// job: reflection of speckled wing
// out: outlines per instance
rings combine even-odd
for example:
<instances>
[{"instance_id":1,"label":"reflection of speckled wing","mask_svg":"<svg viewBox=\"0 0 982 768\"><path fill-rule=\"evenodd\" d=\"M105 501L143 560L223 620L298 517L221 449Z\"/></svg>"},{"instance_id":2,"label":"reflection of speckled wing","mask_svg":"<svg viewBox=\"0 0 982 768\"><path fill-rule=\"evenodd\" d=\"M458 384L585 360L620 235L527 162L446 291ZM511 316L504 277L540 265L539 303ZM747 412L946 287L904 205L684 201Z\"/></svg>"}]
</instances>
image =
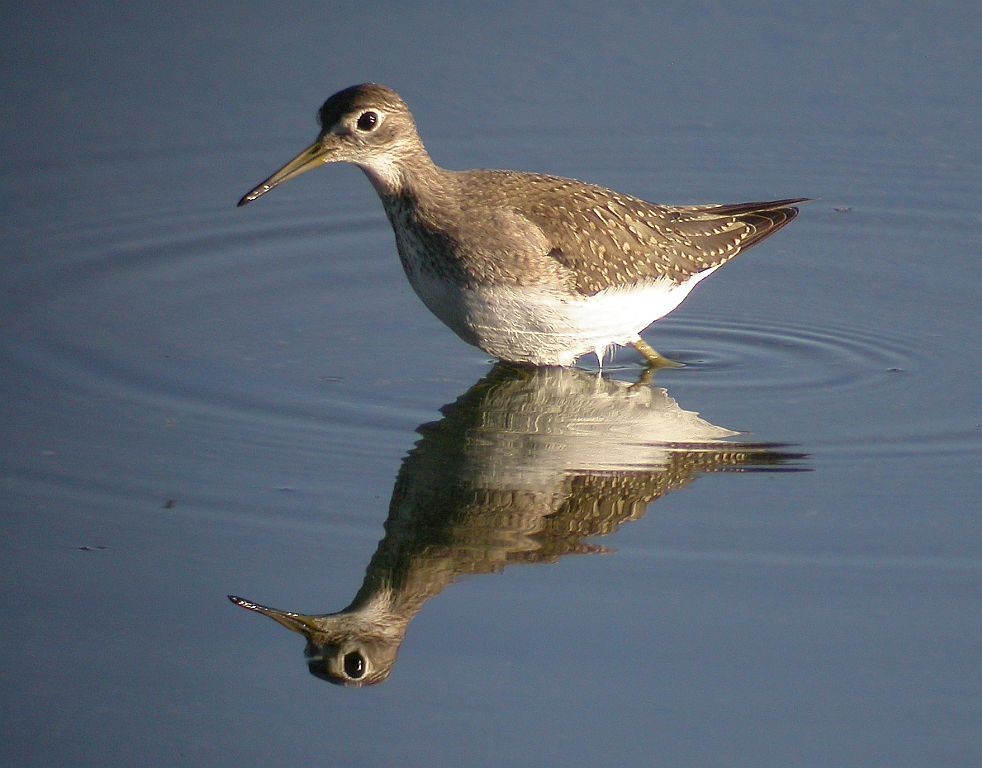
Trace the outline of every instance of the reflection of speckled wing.
<instances>
[{"instance_id":1,"label":"reflection of speckled wing","mask_svg":"<svg viewBox=\"0 0 982 768\"><path fill-rule=\"evenodd\" d=\"M619 382L564 368L517 369L500 364L458 400L442 409L443 419L419 428L422 438L403 463L392 496L384 536L368 566L362 586L349 606L338 613L314 615L280 611L232 596L234 603L265 615L308 638L305 656L312 675L337 683L360 686L382 682L389 675L410 622L427 601L461 576L499 571L513 563L547 563L566 555L604 551L593 539L614 532L622 523L642 517L649 503L687 484L703 472L790 469L778 466L801 456L775 452L772 446L722 442L735 434L680 408L664 389Z\"/></svg>"},{"instance_id":2,"label":"reflection of speckled wing","mask_svg":"<svg viewBox=\"0 0 982 768\"><path fill-rule=\"evenodd\" d=\"M585 474L571 478L569 496L547 520L538 539L547 554L553 541L562 543L565 548L569 540L609 535L623 523L639 519L645 514L648 505L670 492L686 486L704 473L787 468L787 463L800 455L776 451L767 446L745 445L720 443L717 447L694 449L673 449L668 455L664 467L656 472Z\"/></svg>"},{"instance_id":3,"label":"reflection of speckled wing","mask_svg":"<svg viewBox=\"0 0 982 768\"><path fill-rule=\"evenodd\" d=\"M736 433L705 421L694 412L684 410L661 388L628 384L562 368L529 370L497 366L487 377L444 411L443 421L421 428L424 438L405 460L393 495L387 532L415 536L414 548L428 558L438 551L445 560L443 568L457 574L496 570L510 562L543 562L568 554L603 549L585 539L610 534L624 522L641 518L650 502L695 480L701 473L742 468L762 468L785 463L791 455L774 452L770 447L723 442ZM400 546L399 556L404 558L409 550Z\"/></svg>"}]
</instances>

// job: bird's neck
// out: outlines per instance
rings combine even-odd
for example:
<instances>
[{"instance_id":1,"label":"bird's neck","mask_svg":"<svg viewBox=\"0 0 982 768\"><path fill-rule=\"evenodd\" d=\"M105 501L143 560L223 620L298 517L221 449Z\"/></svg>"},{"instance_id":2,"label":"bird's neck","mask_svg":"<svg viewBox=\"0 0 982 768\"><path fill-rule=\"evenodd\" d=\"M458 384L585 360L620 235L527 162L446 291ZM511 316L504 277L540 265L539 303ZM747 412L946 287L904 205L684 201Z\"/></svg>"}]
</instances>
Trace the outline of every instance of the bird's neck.
<instances>
[{"instance_id":1,"label":"bird's neck","mask_svg":"<svg viewBox=\"0 0 982 768\"><path fill-rule=\"evenodd\" d=\"M400 154L392 153L375 159L369 164L359 164L383 201L400 198L420 199L432 194L439 194L445 186L449 173L435 164L420 143L411 153Z\"/></svg>"}]
</instances>

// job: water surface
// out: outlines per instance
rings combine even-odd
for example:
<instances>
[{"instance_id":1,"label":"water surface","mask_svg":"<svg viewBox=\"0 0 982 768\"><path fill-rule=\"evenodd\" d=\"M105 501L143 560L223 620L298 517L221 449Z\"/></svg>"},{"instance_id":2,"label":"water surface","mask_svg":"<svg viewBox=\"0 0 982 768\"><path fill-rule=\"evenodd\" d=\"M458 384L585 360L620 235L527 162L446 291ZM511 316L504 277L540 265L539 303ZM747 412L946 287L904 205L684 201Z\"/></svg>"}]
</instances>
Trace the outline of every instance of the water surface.
<instances>
[{"instance_id":1,"label":"water surface","mask_svg":"<svg viewBox=\"0 0 982 768\"><path fill-rule=\"evenodd\" d=\"M618 5L550 11L399 11L362 4L278 6L193 4L164 18L156 7L10 11L4 29L3 161L3 276L0 306L0 517L4 538L0 754L8 765L271 765L315 761L340 765L977 765L982 757L979 345L979 179L978 12L966 6L889 9L686 6L685 12ZM395 86L408 100L436 160L450 167L511 167L576 176L654 200L685 203L805 196L817 198L789 228L718 272L646 338L686 367L645 380L631 351L571 373L520 375L499 369L428 315L401 275L390 230L370 185L352 168L311 173L240 211L234 201L313 138L315 108L335 89L371 78ZM322 629L304 656L305 639L228 603L226 594L307 616L377 605L379 583L405 597L381 684L336 688L309 673L351 649Z\"/></svg>"}]
</instances>

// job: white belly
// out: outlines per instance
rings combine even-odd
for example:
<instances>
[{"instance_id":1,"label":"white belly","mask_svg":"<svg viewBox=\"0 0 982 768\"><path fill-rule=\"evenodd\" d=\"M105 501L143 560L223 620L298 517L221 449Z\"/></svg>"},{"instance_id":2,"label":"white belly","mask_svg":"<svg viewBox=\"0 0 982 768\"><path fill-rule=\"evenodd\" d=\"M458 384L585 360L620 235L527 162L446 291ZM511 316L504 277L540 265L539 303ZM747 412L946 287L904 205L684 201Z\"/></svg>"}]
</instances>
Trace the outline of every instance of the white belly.
<instances>
[{"instance_id":1,"label":"white belly","mask_svg":"<svg viewBox=\"0 0 982 768\"><path fill-rule=\"evenodd\" d=\"M608 346L634 343L643 329L678 306L699 281L713 272L714 268L697 274L681 285L665 279L638 286L611 288L589 297L573 296L537 287L495 286L470 289L448 283L424 272L417 272L410 280L414 289L429 309L464 340L501 359L543 365L572 365L579 356L591 352L601 358Z\"/></svg>"}]
</instances>

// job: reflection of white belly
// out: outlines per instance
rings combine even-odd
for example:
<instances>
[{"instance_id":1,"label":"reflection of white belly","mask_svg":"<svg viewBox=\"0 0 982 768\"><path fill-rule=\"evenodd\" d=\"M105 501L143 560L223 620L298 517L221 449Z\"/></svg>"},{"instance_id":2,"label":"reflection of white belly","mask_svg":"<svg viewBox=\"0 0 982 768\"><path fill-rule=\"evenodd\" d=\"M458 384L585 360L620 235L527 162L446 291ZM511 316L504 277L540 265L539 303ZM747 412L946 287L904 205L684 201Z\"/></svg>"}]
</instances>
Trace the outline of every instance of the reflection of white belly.
<instances>
[{"instance_id":1,"label":"reflection of white belly","mask_svg":"<svg viewBox=\"0 0 982 768\"><path fill-rule=\"evenodd\" d=\"M699 281L713 272L714 268L697 274L681 285L663 279L640 286L611 288L589 297L564 294L538 286L522 287L502 285L469 289L439 279L423 271L411 275L410 282L427 307L464 340L499 358L542 365L572 365L578 356L595 351L599 357L608 346L635 342L644 328L676 308Z\"/></svg>"}]
</instances>

